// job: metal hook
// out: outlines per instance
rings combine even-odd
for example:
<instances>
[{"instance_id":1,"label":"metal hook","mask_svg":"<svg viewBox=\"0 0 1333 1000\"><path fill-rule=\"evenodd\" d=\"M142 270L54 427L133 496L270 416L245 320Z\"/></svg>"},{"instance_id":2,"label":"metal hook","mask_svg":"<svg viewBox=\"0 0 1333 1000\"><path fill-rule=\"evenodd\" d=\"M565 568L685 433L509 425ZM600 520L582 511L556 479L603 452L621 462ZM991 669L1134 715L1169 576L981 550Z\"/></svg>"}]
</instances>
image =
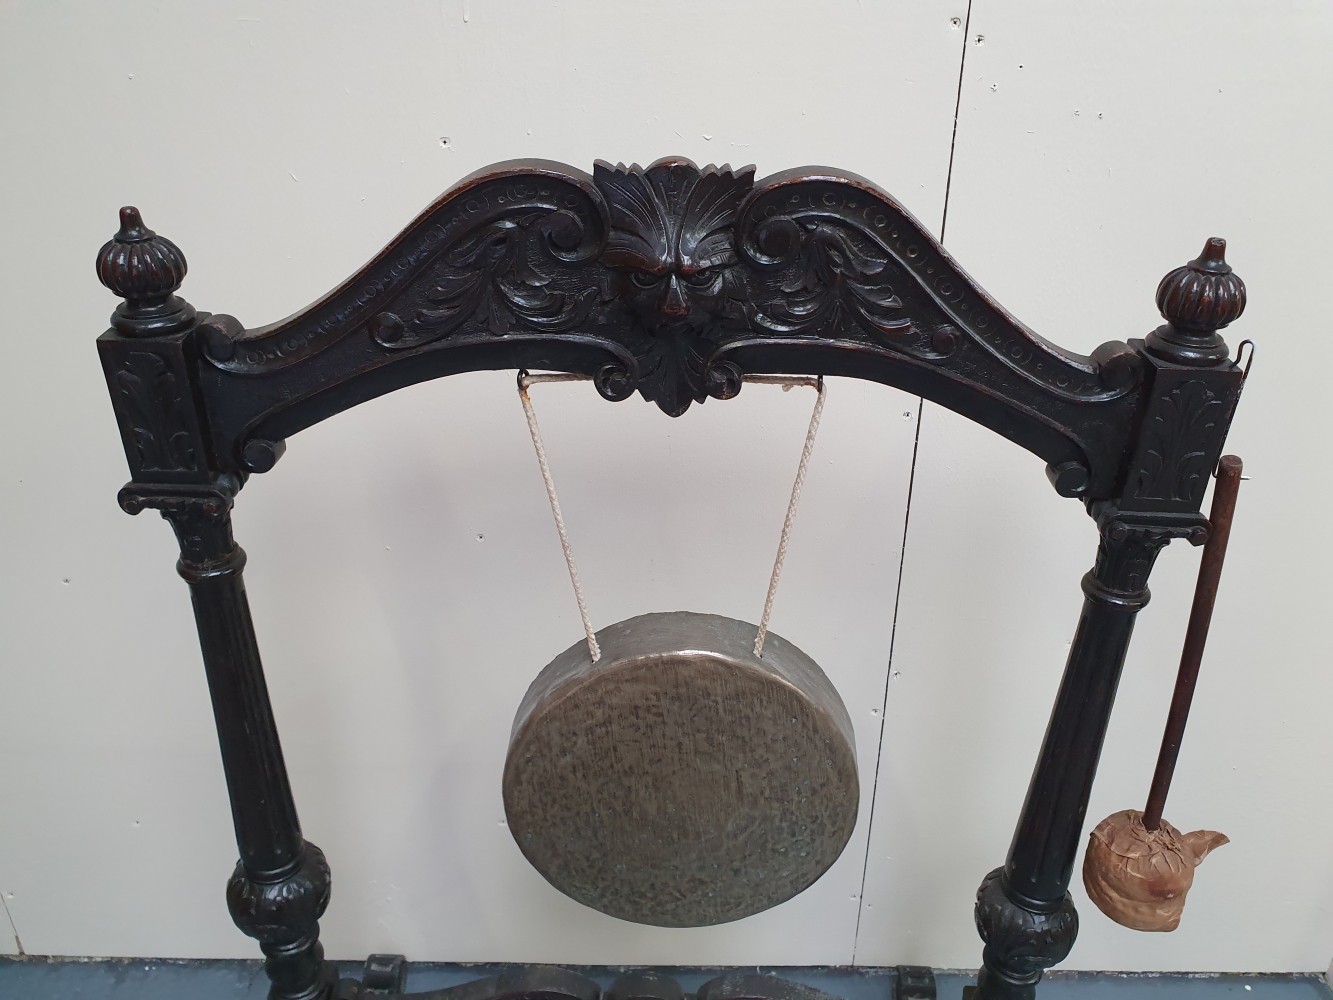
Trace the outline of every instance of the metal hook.
<instances>
[{"instance_id":1,"label":"metal hook","mask_svg":"<svg viewBox=\"0 0 1333 1000\"><path fill-rule=\"evenodd\" d=\"M1255 357L1255 343L1251 340L1247 339L1240 342L1237 348L1237 353L1233 363L1240 366L1243 356L1245 361L1242 371L1242 379L1237 392L1236 403L1233 403L1233 411L1236 404L1239 400ZM1250 481L1252 477L1242 474L1240 478L1241 481ZM1212 472L1212 477L1216 479L1217 471L1216 465ZM1250 349L1247 356L1245 352L1247 345Z\"/></svg>"},{"instance_id":2,"label":"metal hook","mask_svg":"<svg viewBox=\"0 0 1333 1000\"><path fill-rule=\"evenodd\" d=\"M1237 353L1234 363L1239 366L1246 346L1250 348L1249 353L1242 371L1242 375L1241 390L1242 390L1247 379L1255 356L1255 346L1252 340L1247 339L1238 344Z\"/></svg>"}]
</instances>

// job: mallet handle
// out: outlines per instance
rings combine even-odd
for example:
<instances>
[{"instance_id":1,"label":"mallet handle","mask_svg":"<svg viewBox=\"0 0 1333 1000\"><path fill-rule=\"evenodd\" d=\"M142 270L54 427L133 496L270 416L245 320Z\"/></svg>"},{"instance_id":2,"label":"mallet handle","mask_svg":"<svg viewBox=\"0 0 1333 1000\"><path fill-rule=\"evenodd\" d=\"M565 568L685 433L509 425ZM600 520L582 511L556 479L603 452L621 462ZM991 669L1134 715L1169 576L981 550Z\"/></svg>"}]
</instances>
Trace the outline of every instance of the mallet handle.
<instances>
[{"instance_id":1,"label":"mallet handle","mask_svg":"<svg viewBox=\"0 0 1333 1000\"><path fill-rule=\"evenodd\" d=\"M1243 468L1241 458L1226 454L1219 461L1210 518L1209 536L1204 548L1175 688L1161 747L1144 815L1144 826L1150 830L1158 829L1173 775L1196 684L1219 585Z\"/></svg>"}]
</instances>

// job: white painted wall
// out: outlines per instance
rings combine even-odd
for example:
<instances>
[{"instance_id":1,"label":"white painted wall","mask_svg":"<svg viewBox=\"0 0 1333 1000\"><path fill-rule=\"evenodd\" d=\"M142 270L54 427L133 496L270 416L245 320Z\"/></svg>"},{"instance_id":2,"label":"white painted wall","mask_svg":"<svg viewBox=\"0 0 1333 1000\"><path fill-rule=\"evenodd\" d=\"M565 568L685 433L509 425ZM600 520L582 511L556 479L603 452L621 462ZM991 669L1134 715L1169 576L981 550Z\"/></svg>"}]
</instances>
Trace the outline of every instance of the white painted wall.
<instances>
[{"instance_id":1,"label":"white painted wall","mask_svg":"<svg viewBox=\"0 0 1333 1000\"><path fill-rule=\"evenodd\" d=\"M296 310L359 266L438 193L475 167L511 156L648 161L667 152L773 170L815 161L874 177L938 233L948 196L946 244L991 292L1039 331L1076 351L1150 330L1157 279L1221 234L1252 299L1232 338L1254 337L1260 353L1229 443L1248 467L1217 619L1168 814L1178 826L1221 828L1234 841L1203 866L1179 932L1144 936L1112 925L1074 888L1084 925L1069 968L1319 970L1333 953L1333 756L1326 647L1328 426L1321 385L1329 182L1333 15L1325 3L998 3L962 0L910 3L482 3L30 3L0 9L0 114L6 364L0 370L0 588L0 891L28 953L246 957L258 951L229 924L221 893L235 856L204 681L169 528L149 514L131 521L113 503L126 471L92 343L114 302L92 276L93 255L128 202L189 255L188 299L254 326ZM929 403L922 414L891 681L887 660L919 403L894 389L835 381L773 625L823 663L853 713L863 769L863 818L844 856L817 886L784 906L725 927L677 931L623 924L564 899L525 864L504 826L498 782L511 715L533 674L579 630L510 374L464 376L399 392L296 436L276 473L251 480L235 512L256 619L302 821L333 863L335 889L323 936L333 957L399 950L414 959L653 963L977 964L971 893L1004 854L1073 628L1096 534L1078 504L1054 496L1035 457ZM810 398L759 387L671 422L640 401L609 410L583 386L537 390L549 448L597 624L652 610L689 608L756 617ZM1142 804L1168 702L1199 552L1176 545L1164 552L1128 664L1089 816Z\"/></svg>"}]
</instances>

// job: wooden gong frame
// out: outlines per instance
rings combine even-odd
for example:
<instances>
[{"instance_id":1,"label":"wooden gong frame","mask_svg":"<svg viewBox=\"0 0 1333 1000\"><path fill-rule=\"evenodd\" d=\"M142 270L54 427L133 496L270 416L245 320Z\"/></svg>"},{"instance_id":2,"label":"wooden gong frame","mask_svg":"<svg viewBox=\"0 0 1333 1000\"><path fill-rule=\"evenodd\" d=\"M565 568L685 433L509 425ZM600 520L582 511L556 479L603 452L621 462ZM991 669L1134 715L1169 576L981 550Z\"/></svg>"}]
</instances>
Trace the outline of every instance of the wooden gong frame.
<instances>
[{"instance_id":1,"label":"wooden gong frame","mask_svg":"<svg viewBox=\"0 0 1333 1000\"><path fill-rule=\"evenodd\" d=\"M1006 862L983 878L974 908L986 947L976 995L984 1000L1032 997L1043 970L1068 955L1078 921L1068 892L1094 774L1136 613L1148 602L1147 579L1158 552L1174 537L1202 544L1210 527L1199 509L1245 377L1218 332L1244 310L1244 287L1222 259L1222 240L1210 240L1203 256L1166 276L1157 294L1166 324L1139 340L1106 342L1088 358L1066 352L1028 330L982 291L898 203L865 179L829 168L798 168L755 181L753 168L735 171L670 158L645 169L597 163L593 175L546 160L517 160L478 171L444 194L359 272L307 309L272 326L246 331L233 317L200 313L174 294L187 270L180 249L144 227L135 209L122 209L122 228L98 255L98 277L123 299L98 346L133 478L118 495L127 513L156 508L173 526L181 549L178 570L190 586L241 858L227 886L228 909L239 928L262 944L275 1000L359 996L363 987L324 962L316 924L329 899L330 873L322 853L301 835L241 577L245 554L232 538L230 508L249 475L272 470L288 436L345 409L403 386L464 371L524 368L584 373L608 401L641 394L675 417L695 402L734 397L745 374L780 373L856 377L895 386L965 415L1041 457L1058 494L1081 500L1098 527L1099 546L1061 684ZM596 985L536 972L515 987L476 985L468 995L596 998ZM782 989L749 985L721 996L773 996Z\"/></svg>"}]
</instances>

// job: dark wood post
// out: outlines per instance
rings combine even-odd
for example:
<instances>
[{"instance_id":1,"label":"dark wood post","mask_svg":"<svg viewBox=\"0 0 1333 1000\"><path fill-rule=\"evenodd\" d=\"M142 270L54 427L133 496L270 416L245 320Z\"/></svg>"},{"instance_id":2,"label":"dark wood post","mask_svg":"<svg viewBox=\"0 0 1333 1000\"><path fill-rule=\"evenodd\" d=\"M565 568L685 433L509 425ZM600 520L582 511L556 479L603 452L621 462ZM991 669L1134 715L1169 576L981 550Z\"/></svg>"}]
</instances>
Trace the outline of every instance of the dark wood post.
<instances>
[{"instance_id":1,"label":"dark wood post","mask_svg":"<svg viewBox=\"0 0 1333 1000\"><path fill-rule=\"evenodd\" d=\"M132 483L120 492L121 506L130 513L156 507L173 526L182 552L176 568L190 587L230 800L240 859L227 885L227 903L233 920L242 931L260 942L271 983L270 1000L305 1000L328 997L335 983L334 967L324 962L317 928L330 896L330 870L320 849L303 839L269 698L242 577L246 556L232 538L230 510L240 480L226 473L210 487L146 487Z\"/></svg>"},{"instance_id":2,"label":"dark wood post","mask_svg":"<svg viewBox=\"0 0 1333 1000\"><path fill-rule=\"evenodd\" d=\"M1085 601L1057 696L1005 864L987 875L978 891L974 918L985 945L975 1000L1032 1000L1044 970L1066 958L1076 939L1079 919L1067 890L1080 847L1087 806L1136 615L1149 602L1148 578L1159 551L1174 537L1202 545L1210 529L1199 511L1210 472L1216 465L1244 378L1217 331L1238 317L1245 307L1245 287L1224 260L1225 241L1213 237L1197 259L1169 273L1158 286L1157 303L1167 323L1132 345L1147 376L1143 415L1116 500L1099 500L1087 505L1101 535L1095 567L1082 579Z\"/></svg>"},{"instance_id":3,"label":"dark wood post","mask_svg":"<svg viewBox=\"0 0 1333 1000\"><path fill-rule=\"evenodd\" d=\"M1160 529L1126 522L1111 505L1097 504L1101 537L1095 566L1082 580L1085 600L1064 673L1005 866L988 874L978 892L975 916L978 930L986 945L978 981L978 1000L1030 1000L1045 969L1063 960L1071 949L1078 931L1078 917L1067 889L1078 853L1086 810L1118 683L1137 614L1149 601L1148 576L1159 551L1174 535L1187 537L1205 530L1197 525Z\"/></svg>"},{"instance_id":4,"label":"dark wood post","mask_svg":"<svg viewBox=\"0 0 1333 1000\"><path fill-rule=\"evenodd\" d=\"M278 738L242 578L245 554L232 537L230 510L243 478L234 472L215 472L199 415L190 398L195 310L173 294L185 274L185 260L178 248L144 227L135 209L123 209L121 231L98 255L98 277L127 301L112 316L113 327L98 342L134 478L120 493L120 505L131 514L154 507L172 524L180 547L178 570L190 588L231 805L240 860L227 885L227 905L238 928L258 940L267 958L271 1000L312 1000L330 997L337 978L318 941L318 921L330 898L330 872L321 850L303 839Z\"/></svg>"}]
</instances>

